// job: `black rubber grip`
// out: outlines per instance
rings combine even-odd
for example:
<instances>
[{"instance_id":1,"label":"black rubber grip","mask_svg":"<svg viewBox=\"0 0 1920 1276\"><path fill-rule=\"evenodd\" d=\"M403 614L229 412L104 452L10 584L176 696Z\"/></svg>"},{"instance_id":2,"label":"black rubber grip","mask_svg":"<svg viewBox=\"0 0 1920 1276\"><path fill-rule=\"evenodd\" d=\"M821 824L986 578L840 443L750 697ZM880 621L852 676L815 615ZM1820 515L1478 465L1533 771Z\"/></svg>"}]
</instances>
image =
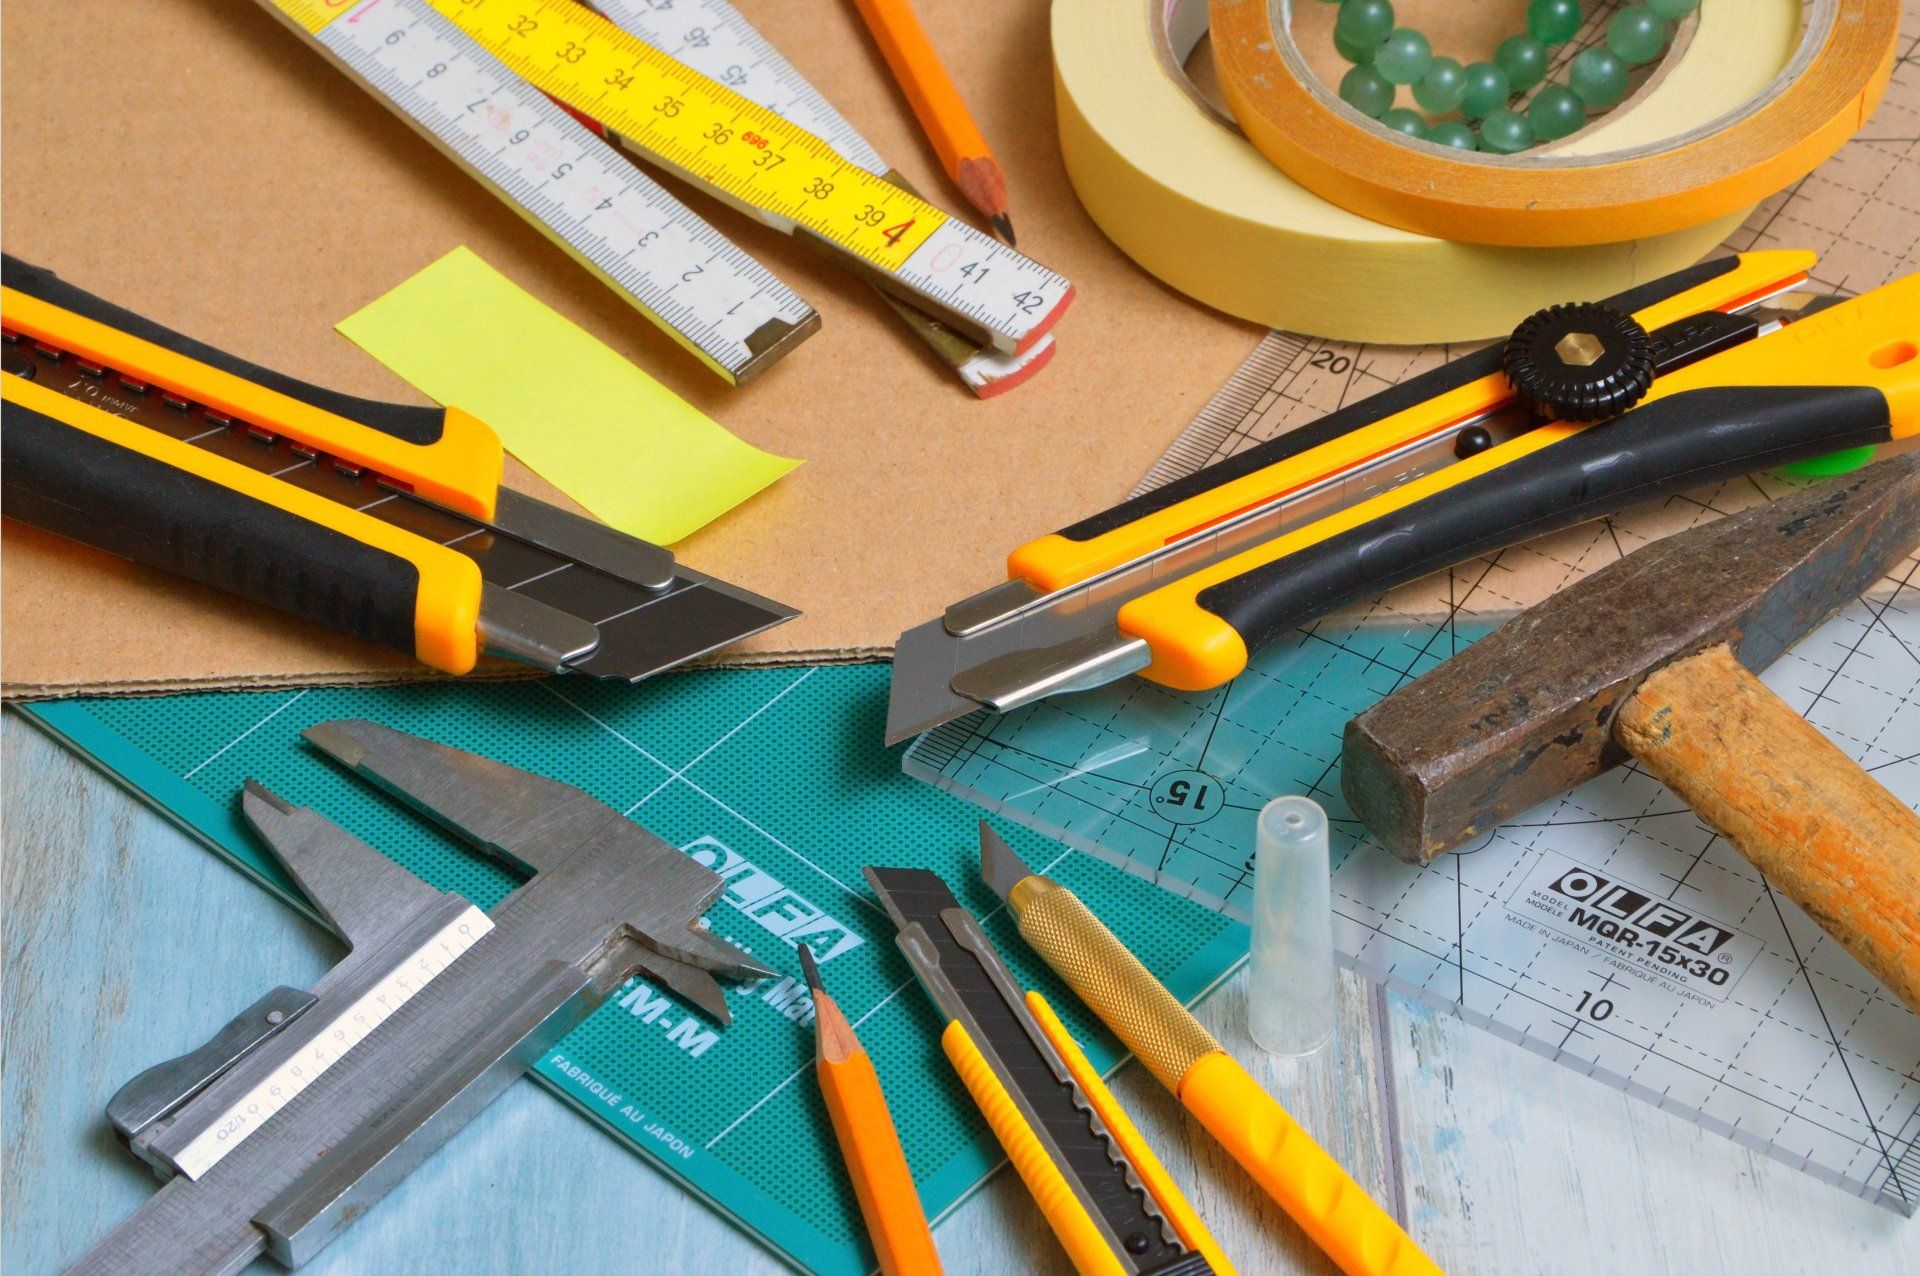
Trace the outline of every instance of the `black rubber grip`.
<instances>
[{"instance_id":1,"label":"black rubber grip","mask_svg":"<svg viewBox=\"0 0 1920 1276\"><path fill-rule=\"evenodd\" d=\"M1891 437L1890 405L1879 391L1868 387L1703 388L1662 398L1370 522L1200 591L1196 602L1239 632L1249 651L1337 607L1487 553L1687 489L1847 448L1887 442Z\"/></svg>"},{"instance_id":2,"label":"black rubber grip","mask_svg":"<svg viewBox=\"0 0 1920 1276\"><path fill-rule=\"evenodd\" d=\"M1073 541L1087 541L1209 490L1252 473L1501 370L1502 343L1496 342L1278 436L1060 530L1059 535ZM1738 256L1729 256L1700 263L1605 299L1604 304L1630 314L1707 282L1736 268Z\"/></svg>"},{"instance_id":3,"label":"black rubber grip","mask_svg":"<svg viewBox=\"0 0 1920 1276\"><path fill-rule=\"evenodd\" d=\"M0 504L6 515L134 561L196 580L373 642L414 654L418 571L411 562L219 484L71 426L9 400L0 414Z\"/></svg>"},{"instance_id":4,"label":"black rubber grip","mask_svg":"<svg viewBox=\"0 0 1920 1276\"><path fill-rule=\"evenodd\" d=\"M338 416L344 417L412 444L426 446L438 441L444 431L444 408L395 404L351 396L307 383L247 361L183 335L61 280L52 272L7 255L0 255L0 284L107 325Z\"/></svg>"}]
</instances>

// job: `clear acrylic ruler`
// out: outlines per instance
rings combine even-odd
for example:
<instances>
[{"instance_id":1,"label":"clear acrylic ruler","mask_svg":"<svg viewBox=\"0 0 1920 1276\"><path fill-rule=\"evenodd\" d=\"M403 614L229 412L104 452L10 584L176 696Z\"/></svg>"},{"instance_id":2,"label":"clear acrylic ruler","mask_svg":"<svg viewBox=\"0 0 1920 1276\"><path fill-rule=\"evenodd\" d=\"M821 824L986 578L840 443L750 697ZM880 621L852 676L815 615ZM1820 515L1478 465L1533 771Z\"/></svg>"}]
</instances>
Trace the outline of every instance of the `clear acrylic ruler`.
<instances>
[{"instance_id":1,"label":"clear acrylic ruler","mask_svg":"<svg viewBox=\"0 0 1920 1276\"><path fill-rule=\"evenodd\" d=\"M1339 794L1339 740L1347 719L1489 630L1501 618L1649 540L1779 494L1785 482L1757 475L1476 561L1326 619L1258 655L1233 685L1193 696L1134 679L995 718L974 714L919 739L906 755L907 771L1186 896L1244 918L1255 811L1273 795L1309 793L1334 819L1335 947L1350 968L1866 1198L1911 1214L1920 1197L1920 1022L1654 780L1633 768L1617 770L1423 870L1404 865L1367 840ZM1920 268L1920 65L1909 46L1886 102L1865 131L1822 170L1758 210L1730 247L1813 247L1823 253L1819 284L1857 292ZM1903 800L1920 810L1920 562L1911 561L1779 661L1765 680ZM1165 482L1429 366L1454 352L1357 347L1273 333L1154 469L1146 485Z\"/></svg>"}]
</instances>

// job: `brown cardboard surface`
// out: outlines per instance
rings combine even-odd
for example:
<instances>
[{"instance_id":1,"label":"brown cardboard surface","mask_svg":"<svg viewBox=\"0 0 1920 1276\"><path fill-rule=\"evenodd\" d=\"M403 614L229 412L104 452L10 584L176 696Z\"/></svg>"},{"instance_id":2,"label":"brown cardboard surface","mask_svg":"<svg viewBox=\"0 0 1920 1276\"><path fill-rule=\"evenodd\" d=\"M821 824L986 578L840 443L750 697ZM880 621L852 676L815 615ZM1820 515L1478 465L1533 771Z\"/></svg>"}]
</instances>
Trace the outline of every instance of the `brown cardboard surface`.
<instances>
[{"instance_id":1,"label":"brown cardboard surface","mask_svg":"<svg viewBox=\"0 0 1920 1276\"><path fill-rule=\"evenodd\" d=\"M419 396L332 331L331 325L460 243L753 443L807 464L675 549L688 564L800 607L805 615L728 653L729 660L816 659L885 652L899 631L1001 577L1008 548L1120 498L1256 342L1257 330L1194 305L1135 268L1095 230L1070 193L1055 142L1046 0L922 0L916 7L1006 168L1021 248L1074 280L1080 296L1058 327L1059 354L1034 381L990 402L973 399L850 274L695 194L687 201L784 278L823 314L824 330L744 390L725 385L256 6L243 0L11 0L0 13L0 234L8 251L165 324L259 362L348 392L418 402ZM0 537L6 695L385 680L425 675L405 659L7 521ZM849 4L833 0L736 0L744 13L910 179L951 210L960 206ZM551 500L555 492L510 461L508 483Z\"/></svg>"}]
</instances>

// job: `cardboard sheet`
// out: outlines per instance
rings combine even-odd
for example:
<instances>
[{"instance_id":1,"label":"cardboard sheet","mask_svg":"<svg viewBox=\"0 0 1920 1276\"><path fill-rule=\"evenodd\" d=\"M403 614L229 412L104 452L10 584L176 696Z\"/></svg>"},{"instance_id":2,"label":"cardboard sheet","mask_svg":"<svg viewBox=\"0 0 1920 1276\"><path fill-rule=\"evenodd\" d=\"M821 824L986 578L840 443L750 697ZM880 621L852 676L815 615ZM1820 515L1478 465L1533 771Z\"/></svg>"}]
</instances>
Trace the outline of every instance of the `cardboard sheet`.
<instances>
[{"instance_id":1,"label":"cardboard sheet","mask_svg":"<svg viewBox=\"0 0 1920 1276\"><path fill-rule=\"evenodd\" d=\"M746 389L729 388L254 5L238 0L11 0L0 13L0 106L6 164L0 204L6 250L168 325L294 375L352 392L420 403L421 396L333 331L331 326L462 243L752 445L808 463L676 547L687 563L804 609L805 615L727 653L735 661L821 659L886 651L899 631L1000 577L1008 548L1120 498L1260 337L1257 330L1197 307L1136 269L1094 229L1069 190L1055 140L1045 0L923 0L919 12L1006 169L1022 248L1075 281L1080 296L1059 326L1060 354L1033 382L990 402L974 400L848 272L696 194L688 201L812 302L824 329ZM8 522L2 535L7 695L390 680L426 674L406 660ZM959 205L850 5L824 0L741 0L739 7L907 177L950 209ZM555 491L512 463L507 482L549 500Z\"/></svg>"}]
</instances>

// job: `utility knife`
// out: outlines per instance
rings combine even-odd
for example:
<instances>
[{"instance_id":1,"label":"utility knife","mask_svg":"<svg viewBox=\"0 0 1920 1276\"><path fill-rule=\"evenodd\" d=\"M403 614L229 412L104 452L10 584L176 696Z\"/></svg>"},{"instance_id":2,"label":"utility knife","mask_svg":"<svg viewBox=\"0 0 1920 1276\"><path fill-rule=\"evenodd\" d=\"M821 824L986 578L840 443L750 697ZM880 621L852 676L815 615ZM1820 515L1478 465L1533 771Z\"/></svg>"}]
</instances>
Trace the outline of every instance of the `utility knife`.
<instances>
[{"instance_id":1,"label":"utility knife","mask_svg":"<svg viewBox=\"0 0 1920 1276\"><path fill-rule=\"evenodd\" d=\"M899 637L886 735L894 743L976 710L999 712L1136 674L1176 690L1209 690L1237 677L1257 648L1337 607L1473 558L1647 501L1751 472L1914 437L1920 427L1920 274L1848 300L1798 293L1816 259L1805 251L1760 251L1712 260L1602 301L1561 304L1531 315L1508 338L1020 547L1008 557L1008 581L950 606L942 616Z\"/></svg>"}]
</instances>

